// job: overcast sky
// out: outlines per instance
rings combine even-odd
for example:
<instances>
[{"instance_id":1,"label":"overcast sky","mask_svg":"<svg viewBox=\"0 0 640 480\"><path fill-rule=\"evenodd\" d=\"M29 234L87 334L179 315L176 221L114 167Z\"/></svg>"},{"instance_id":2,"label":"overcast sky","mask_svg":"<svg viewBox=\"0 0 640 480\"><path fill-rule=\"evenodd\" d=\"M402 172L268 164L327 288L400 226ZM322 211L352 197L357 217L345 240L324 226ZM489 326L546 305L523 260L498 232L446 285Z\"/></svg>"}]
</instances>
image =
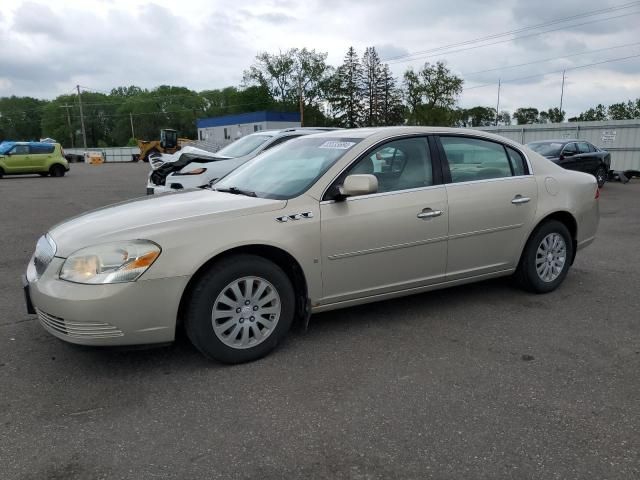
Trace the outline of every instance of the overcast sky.
<instances>
[{"instance_id":1,"label":"overcast sky","mask_svg":"<svg viewBox=\"0 0 640 480\"><path fill-rule=\"evenodd\" d=\"M257 52L302 47L327 52L330 64L338 65L351 44L361 53L366 46L376 46L384 60L610 7L625 5L630 1L586 0L392 0L363 1L351 0L181 0L157 0L153 2L133 0L8 1L0 12L0 95L27 95L48 99L70 91L78 84L97 90L110 90L113 86L134 85L151 88L161 84L179 85L199 90L238 85ZM562 73L553 73L524 80L510 80L622 57L640 55L640 44L618 48L609 48L639 42L640 1L631 7L545 27L557 31L436 57L423 55L408 61L392 61L392 69L398 77L410 66L417 68L426 61L445 60L450 68L464 78L466 89L459 103L465 107L476 105L495 106L498 78L502 78L501 108L512 110L520 106L533 106L544 109L559 105ZM640 96L640 57L566 72L564 108L570 116L598 103L608 104ZM573 56L516 68L506 67L566 55ZM526 30L515 35L530 35L541 30ZM568 25L587 22L594 22L573 28ZM509 37L499 37L490 42L502 41ZM500 69L476 74L487 69Z\"/></svg>"}]
</instances>

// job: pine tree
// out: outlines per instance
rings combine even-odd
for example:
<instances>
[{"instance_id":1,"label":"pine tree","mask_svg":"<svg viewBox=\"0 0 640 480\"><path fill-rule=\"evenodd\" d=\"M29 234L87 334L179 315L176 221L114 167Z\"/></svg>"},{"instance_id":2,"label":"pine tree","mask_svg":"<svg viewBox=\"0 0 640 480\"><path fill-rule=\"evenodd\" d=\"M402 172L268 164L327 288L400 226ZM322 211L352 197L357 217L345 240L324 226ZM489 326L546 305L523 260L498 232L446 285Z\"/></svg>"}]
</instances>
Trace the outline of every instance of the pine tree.
<instances>
[{"instance_id":1,"label":"pine tree","mask_svg":"<svg viewBox=\"0 0 640 480\"><path fill-rule=\"evenodd\" d=\"M386 126L400 125L404 123L404 108L402 102L402 95L396 84L396 80L393 76L389 68L388 64L383 64L380 77L381 83L381 93L380 124Z\"/></svg>"},{"instance_id":2,"label":"pine tree","mask_svg":"<svg viewBox=\"0 0 640 480\"><path fill-rule=\"evenodd\" d=\"M368 126L376 126L380 124L383 91L382 78L382 73L383 67L378 54L374 47L368 47L363 56L364 82L365 124Z\"/></svg>"},{"instance_id":3,"label":"pine tree","mask_svg":"<svg viewBox=\"0 0 640 480\"><path fill-rule=\"evenodd\" d=\"M335 119L339 125L348 128L354 128L362 125L363 121L363 102L364 98L363 75L363 70L356 51L353 47L350 47L346 54L342 65L338 67L333 79L329 101L335 114Z\"/></svg>"}]
</instances>

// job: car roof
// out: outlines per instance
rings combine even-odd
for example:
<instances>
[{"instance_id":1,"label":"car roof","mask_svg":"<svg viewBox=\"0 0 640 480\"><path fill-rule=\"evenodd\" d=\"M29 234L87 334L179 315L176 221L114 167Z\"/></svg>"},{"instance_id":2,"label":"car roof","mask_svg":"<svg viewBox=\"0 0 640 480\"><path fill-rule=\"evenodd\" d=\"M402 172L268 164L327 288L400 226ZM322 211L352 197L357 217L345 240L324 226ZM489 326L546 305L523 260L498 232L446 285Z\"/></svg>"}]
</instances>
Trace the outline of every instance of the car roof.
<instances>
[{"instance_id":1,"label":"car roof","mask_svg":"<svg viewBox=\"0 0 640 480\"><path fill-rule=\"evenodd\" d=\"M13 146L18 145L56 145L57 143L48 142L32 141L2 141L4 142L0 142L0 145L9 145Z\"/></svg>"},{"instance_id":2,"label":"car roof","mask_svg":"<svg viewBox=\"0 0 640 480\"><path fill-rule=\"evenodd\" d=\"M583 142L590 143L590 142L584 139L547 139L543 140L538 140L526 143L528 144L539 143L560 143Z\"/></svg>"},{"instance_id":3,"label":"car roof","mask_svg":"<svg viewBox=\"0 0 640 480\"><path fill-rule=\"evenodd\" d=\"M448 134L461 135L470 135L476 137L480 137L505 144L509 144L517 147L522 145L514 140L488 132L465 128L460 128L429 126L400 126L396 127L368 127L352 129L348 129L318 133L314 134L314 137L343 138L360 138L362 139L371 137L377 140L383 140L388 137L398 135L444 135Z\"/></svg>"}]
</instances>

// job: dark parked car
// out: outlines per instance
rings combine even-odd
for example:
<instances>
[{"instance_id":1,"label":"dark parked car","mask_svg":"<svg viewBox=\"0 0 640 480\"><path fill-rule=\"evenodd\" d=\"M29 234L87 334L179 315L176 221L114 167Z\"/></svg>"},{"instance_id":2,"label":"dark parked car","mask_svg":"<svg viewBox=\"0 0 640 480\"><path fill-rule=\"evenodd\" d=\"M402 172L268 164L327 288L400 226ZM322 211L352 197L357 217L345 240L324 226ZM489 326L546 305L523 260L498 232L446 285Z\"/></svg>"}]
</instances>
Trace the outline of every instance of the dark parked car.
<instances>
[{"instance_id":1,"label":"dark parked car","mask_svg":"<svg viewBox=\"0 0 640 480\"><path fill-rule=\"evenodd\" d=\"M605 150L601 149L586 141L575 139L564 139L560 140L550 140L531 142L526 145L539 154L547 158L566 169L585 172L595 176L599 187L602 187L607 180L610 169L611 162L610 153Z\"/></svg>"}]
</instances>

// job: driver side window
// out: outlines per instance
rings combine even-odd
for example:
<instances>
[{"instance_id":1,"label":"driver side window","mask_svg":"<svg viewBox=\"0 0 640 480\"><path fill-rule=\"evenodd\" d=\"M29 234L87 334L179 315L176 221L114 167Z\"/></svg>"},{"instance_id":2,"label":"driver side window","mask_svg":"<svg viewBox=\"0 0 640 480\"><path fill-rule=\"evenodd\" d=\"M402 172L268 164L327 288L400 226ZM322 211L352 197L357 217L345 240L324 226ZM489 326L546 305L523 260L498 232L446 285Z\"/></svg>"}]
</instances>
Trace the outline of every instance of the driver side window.
<instances>
[{"instance_id":1,"label":"driver side window","mask_svg":"<svg viewBox=\"0 0 640 480\"><path fill-rule=\"evenodd\" d=\"M27 145L16 145L11 152L14 155L25 155L29 153L29 146Z\"/></svg>"},{"instance_id":2,"label":"driver side window","mask_svg":"<svg viewBox=\"0 0 640 480\"><path fill-rule=\"evenodd\" d=\"M433 173L428 144L426 138L418 137L413 137L392 141L384 144L354 163L341 177L338 183L341 184L348 175L357 174L372 174L378 178L378 193L418 188L433 185Z\"/></svg>"},{"instance_id":3,"label":"driver side window","mask_svg":"<svg viewBox=\"0 0 640 480\"><path fill-rule=\"evenodd\" d=\"M577 154L577 148L575 143L569 143L567 144L566 144L562 152L563 156L572 156L576 154Z\"/></svg>"}]
</instances>

